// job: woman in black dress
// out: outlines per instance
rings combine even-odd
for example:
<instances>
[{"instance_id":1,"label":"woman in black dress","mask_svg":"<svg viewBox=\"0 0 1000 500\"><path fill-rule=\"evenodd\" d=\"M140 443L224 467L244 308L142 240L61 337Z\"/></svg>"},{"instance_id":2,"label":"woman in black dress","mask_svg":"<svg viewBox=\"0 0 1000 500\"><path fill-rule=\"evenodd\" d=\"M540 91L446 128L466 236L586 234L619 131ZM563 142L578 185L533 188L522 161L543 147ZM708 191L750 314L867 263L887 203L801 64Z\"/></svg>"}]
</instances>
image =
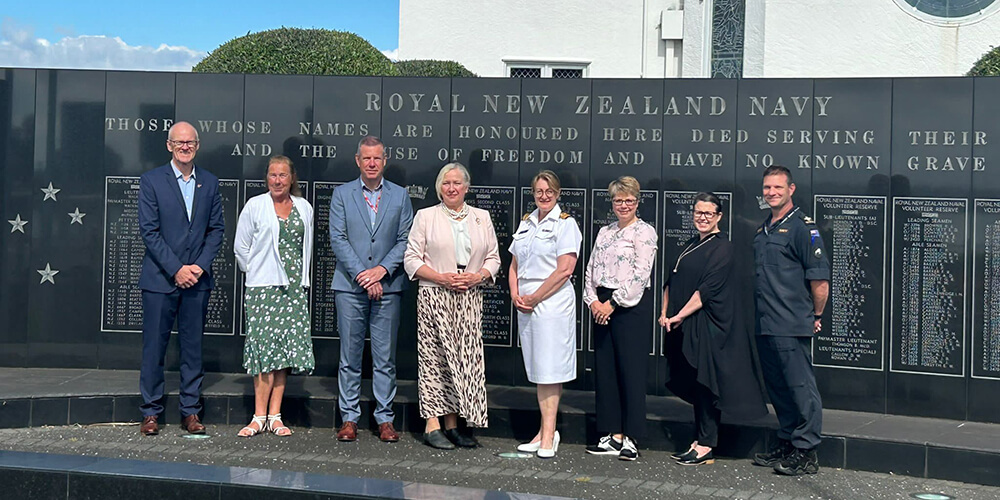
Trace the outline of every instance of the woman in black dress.
<instances>
[{"instance_id":1,"label":"woman in black dress","mask_svg":"<svg viewBox=\"0 0 1000 500\"><path fill-rule=\"evenodd\" d=\"M694 198L694 224L699 233L687 242L667 276L659 322L666 330L666 352L669 366L667 387L676 395L694 406L696 437L689 449L672 455L682 465L714 464L713 449L717 446L718 430L722 411L742 418L757 418L767 413L753 366L748 333L736 316L733 273L733 247L727 236L718 229L722 214L721 201L713 193L700 193Z\"/></svg>"}]
</instances>

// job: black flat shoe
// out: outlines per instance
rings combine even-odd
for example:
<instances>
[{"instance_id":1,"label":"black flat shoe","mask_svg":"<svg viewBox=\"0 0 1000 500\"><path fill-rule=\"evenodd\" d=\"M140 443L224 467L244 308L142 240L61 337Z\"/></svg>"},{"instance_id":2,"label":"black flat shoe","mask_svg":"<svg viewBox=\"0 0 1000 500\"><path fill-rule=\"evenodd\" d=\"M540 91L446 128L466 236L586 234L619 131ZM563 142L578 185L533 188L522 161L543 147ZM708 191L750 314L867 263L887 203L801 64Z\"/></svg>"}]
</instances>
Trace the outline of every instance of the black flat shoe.
<instances>
[{"instance_id":1,"label":"black flat shoe","mask_svg":"<svg viewBox=\"0 0 1000 500\"><path fill-rule=\"evenodd\" d=\"M450 441L440 429L438 429L424 434L424 443L436 449L449 450L455 449L455 445Z\"/></svg>"},{"instance_id":2,"label":"black flat shoe","mask_svg":"<svg viewBox=\"0 0 1000 500\"><path fill-rule=\"evenodd\" d=\"M698 458L696 450L692 450L692 453L694 456L684 458L676 462L681 465L707 465L712 464L715 462L712 450L708 452L704 455Z\"/></svg>"},{"instance_id":3,"label":"black flat shoe","mask_svg":"<svg viewBox=\"0 0 1000 500\"><path fill-rule=\"evenodd\" d=\"M480 443L472 436L466 436L460 433L456 428L444 430L443 434L450 442L459 447L468 448L475 448L480 446Z\"/></svg>"},{"instance_id":4,"label":"black flat shoe","mask_svg":"<svg viewBox=\"0 0 1000 500\"><path fill-rule=\"evenodd\" d=\"M697 458L697 452L692 448L686 451L682 452L677 452L670 455L672 459L679 461L687 459L692 459Z\"/></svg>"}]
</instances>

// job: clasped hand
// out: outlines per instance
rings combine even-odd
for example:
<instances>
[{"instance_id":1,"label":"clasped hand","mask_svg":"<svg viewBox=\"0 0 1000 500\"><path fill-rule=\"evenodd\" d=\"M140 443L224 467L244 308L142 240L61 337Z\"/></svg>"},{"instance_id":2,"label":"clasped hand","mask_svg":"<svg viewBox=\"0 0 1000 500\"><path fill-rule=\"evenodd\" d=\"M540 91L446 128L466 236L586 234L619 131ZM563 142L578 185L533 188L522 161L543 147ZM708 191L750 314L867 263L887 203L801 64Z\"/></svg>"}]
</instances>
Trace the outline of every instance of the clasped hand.
<instances>
[{"instance_id":1,"label":"clasped hand","mask_svg":"<svg viewBox=\"0 0 1000 500\"><path fill-rule=\"evenodd\" d=\"M478 273L440 273L438 284L452 291L464 292L473 288L483 281L482 275Z\"/></svg>"},{"instance_id":2,"label":"clasped hand","mask_svg":"<svg viewBox=\"0 0 1000 500\"><path fill-rule=\"evenodd\" d=\"M610 304L610 300L603 302L596 300L589 304L594 322L600 325L607 325L611 314L614 310L614 307Z\"/></svg>"},{"instance_id":3,"label":"clasped hand","mask_svg":"<svg viewBox=\"0 0 1000 500\"><path fill-rule=\"evenodd\" d=\"M385 277L387 273L386 269L380 265L374 267L361 272L356 277L356 282L365 289L370 300L380 300L383 294L383 289L381 283L381 279Z\"/></svg>"},{"instance_id":4,"label":"clasped hand","mask_svg":"<svg viewBox=\"0 0 1000 500\"><path fill-rule=\"evenodd\" d=\"M512 294L511 296L514 307L519 311L523 313L531 313L536 305L540 302L539 298L534 294L522 295Z\"/></svg>"},{"instance_id":5,"label":"clasped hand","mask_svg":"<svg viewBox=\"0 0 1000 500\"><path fill-rule=\"evenodd\" d=\"M683 320L677 316L673 316L668 318L666 315L660 315L658 322L660 326L665 328L669 333L673 329L677 327Z\"/></svg>"},{"instance_id":6,"label":"clasped hand","mask_svg":"<svg viewBox=\"0 0 1000 500\"><path fill-rule=\"evenodd\" d=\"M193 265L183 265L174 276L175 280L175 285L180 288L185 289L189 288L195 285L203 274L203 270L197 265L191 264Z\"/></svg>"}]
</instances>

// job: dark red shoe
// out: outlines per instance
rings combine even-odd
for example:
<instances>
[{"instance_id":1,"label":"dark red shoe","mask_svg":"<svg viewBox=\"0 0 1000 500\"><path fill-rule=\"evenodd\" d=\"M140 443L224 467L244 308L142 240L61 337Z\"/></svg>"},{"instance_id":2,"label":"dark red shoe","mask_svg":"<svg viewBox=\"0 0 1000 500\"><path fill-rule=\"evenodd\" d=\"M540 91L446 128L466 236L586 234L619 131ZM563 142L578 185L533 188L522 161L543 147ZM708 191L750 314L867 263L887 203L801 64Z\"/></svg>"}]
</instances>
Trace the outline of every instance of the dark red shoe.
<instances>
[{"instance_id":1,"label":"dark red shoe","mask_svg":"<svg viewBox=\"0 0 1000 500\"><path fill-rule=\"evenodd\" d=\"M392 422L386 422L379 425L379 436L381 441L386 442L396 442L399 440L399 436L393 426Z\"/></svg>"}]
</instances>

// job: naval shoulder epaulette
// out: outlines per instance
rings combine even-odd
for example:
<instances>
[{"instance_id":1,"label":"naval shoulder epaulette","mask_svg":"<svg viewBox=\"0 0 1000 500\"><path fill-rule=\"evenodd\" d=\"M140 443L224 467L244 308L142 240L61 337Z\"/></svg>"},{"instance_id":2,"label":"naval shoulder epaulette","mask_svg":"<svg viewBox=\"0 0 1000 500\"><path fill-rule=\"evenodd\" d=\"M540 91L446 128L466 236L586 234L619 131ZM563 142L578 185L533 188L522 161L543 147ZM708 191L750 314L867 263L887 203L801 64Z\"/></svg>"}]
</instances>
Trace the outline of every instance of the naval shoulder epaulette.
<instances>
[{"instance_id":1,"label":"naval shoulder epaulette","mask_svg":"<svg viewBox=\"0 0 1000 500\"><path fill-rule=\"evenodd\" d=\"M524 221L528 220L530 217L531 213L529 212L530 213L526 213L523 215L521 220Z\"/></svg>"},{"instance_id":2,"label":"naval shoulder epaulette","mask_svg":"<svg viewBox=\"0 0 1000 500\"><path fill-rule=\"evenodd\" d=\"M815 220L810 217L807 215L802 214L801 217L802 221L807 225L815 225Z\"/></svg>"},{"instance_id":3,"label":"naval shoulder epaulette","mask_svg":"<svg viewBox=\"0 0 1000 500\"><path fill-rule=\"evenodd\" d=\"M562 212L559 217L561 218L559 219L567 219L571 217L571 215L570 214L566 212Z\"/></svg>"}]
</instances>

